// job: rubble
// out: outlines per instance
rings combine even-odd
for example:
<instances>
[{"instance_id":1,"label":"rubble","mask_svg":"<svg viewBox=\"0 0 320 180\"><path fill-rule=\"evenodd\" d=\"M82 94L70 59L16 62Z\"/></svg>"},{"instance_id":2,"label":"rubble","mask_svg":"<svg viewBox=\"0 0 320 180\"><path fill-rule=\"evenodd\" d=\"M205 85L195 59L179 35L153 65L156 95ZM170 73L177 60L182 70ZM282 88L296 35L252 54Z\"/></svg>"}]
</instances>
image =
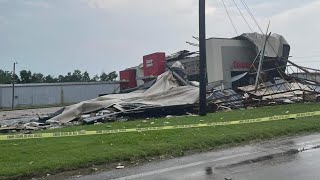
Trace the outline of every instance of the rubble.
<instances>
[{"instance_id":1,"label":"rubble","mask_svg":"<svg viewBox=\"0 0 320 180\"><path fill-rule=\"evenodd\" d=\"M219 104L219 106L220 106L237 109L242 108L243 108L242 99L241 95L240 95L234 91L235 90L229 89L223 90L213 89L212 94L211 92L209 96L207 96L207 101L212 103Z\"/></svg>"},{"instance_id":2,"label":"rubble","mask_svg":"<svg viewBox=\"0 0 320 180\"><path fill-rule=\"evenodd\" d=\"M24 116L18 119L8 119L0 121L0 132L9 132L51 129L84 124L97 124L115 121L127 122L126 121L141 118L146 119L141 122L145 123L156 117L163 117L170 119L174 117L187 116L196 116L198 107L199 93L198 82L189 82L184 73L182 63L175 63L172 67L168 67L166 72L157 77L157 79L149 82L127 93L106 95L90 100L84 101L61 109L51 114L46 114L42 118L38 114L44 113L37 113L37 117L30 117ZM286 61L279 64L287 64L285 67L288 72L284 72L283 66L276 66L265 71L277 72L277 76L265 79L261 78L257 87L252 82L248 82L243 86L232 88L221 87L221 82L208 84L207 89L207 99L208 109L211 113L219 110L228 111L235 109L252 108L259 106L278 104L289 104L299 102L317 102L320 98L320 83L311 79L305 79L293 76L288 70L293 67L306 73L319 70L298 66L286 59L274 59L274 61ZM232 80L236 82L248 76L257 74L257 64L254 62L248 72L239 75ZM162 124L166 125L171 122L165 122ZM8 115L3 113L2 118ZM154 125L154 122L149 123Z\"/></svg>"}]
</instances>

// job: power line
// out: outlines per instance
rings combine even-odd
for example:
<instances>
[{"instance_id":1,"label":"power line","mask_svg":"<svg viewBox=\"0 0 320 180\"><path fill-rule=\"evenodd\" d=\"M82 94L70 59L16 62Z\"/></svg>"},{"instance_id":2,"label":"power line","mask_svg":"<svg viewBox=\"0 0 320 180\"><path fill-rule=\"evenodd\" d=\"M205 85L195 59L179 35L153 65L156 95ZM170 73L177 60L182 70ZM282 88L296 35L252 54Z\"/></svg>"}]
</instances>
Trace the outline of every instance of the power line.
<instances>
[{"instance_id":1,"label":"power line","mask_svg":"<svg viewBox=\"0 0 320 180\"><path fill-rule=\"evenodd\" d=\"M235 1L236 0L233 0L233 2L236 7L244 20L248 26L252 33L254 33L254 32L250 25L241 11L239 7ZM261 47L262 45L263 44L259 41L256 41L260 44ZM252 17L252 13L251 15L249 12L248 10L249 16Z\"/></svg>"},{"instance_id":2,"label":"power line","mask_svg":"<svg viewBox=\"0 0 320 180\"><path fill-rule=\"evenodd\" d=\"M233 22L229 13L225 4L224 0L222 0L222 2L226 11L226 12L233 27L237 35L239 35Z\"/></svg>"},{"instance_id":3,"label":"power line","mask_svg":"<svg viewBox=\"0 0 320 180\"><path fill-rule=\"evenodd\" d=\"M258 22L249 8L244 0L239 0L241 1L243 5L246 9L253 20L259 29L262 34L264 34L264 33L261 28ZM279 54L277 53L272 45L269 40L267 41L270 46L275 54L279 57ZM270 24L270 21L269 22Z\"/></svg>"},{"instance_id":4,"label":"power line","mask_svg":"<svg viewBox=\"0 0 320 180\"><path fill-rule=\"evenodd\" d=\"M249 8L244 0L239 0L241 1L243 5L246 9L253 20L259 29L261 33L263 33L262 29L259 24L257 20L255 18L253 14Z\"/></svg>"},{"instance_id":5,"label":"power line","mask_svg":"<svg viewBox=\"0 0 320 180\"><path fill-rule=\"evenodd\" d=\"M253 32L255 32L253 30L246 19L242 13L240 9L236 3L235 0L233 0L233 2L236 7L244 20L248 26L252 33Z\"/></svg>"}]
</instances>

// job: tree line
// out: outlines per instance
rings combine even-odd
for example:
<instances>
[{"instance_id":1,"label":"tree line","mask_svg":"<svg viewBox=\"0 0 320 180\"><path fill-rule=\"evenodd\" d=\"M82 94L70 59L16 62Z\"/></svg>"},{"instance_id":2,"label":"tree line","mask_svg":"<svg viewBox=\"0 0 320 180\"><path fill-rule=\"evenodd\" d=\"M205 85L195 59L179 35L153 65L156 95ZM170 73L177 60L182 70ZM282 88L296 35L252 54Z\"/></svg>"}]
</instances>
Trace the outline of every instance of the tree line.
<instances>
[{"instance_id":1,"label":"tree line","mask_svg":"<svg viewBox=\"0 0 320 180\"><path fill-rule=\"evenodd\" d=\"M67 82L87 82L108 81L114 81L117 79L118 75L115 71L108 73L103 72L99 75L97 74L90 78L90 74L86 71L82 73L80 70L74 70L74 72L73 73L69 72L65 75L60 75L57 77L50 75L45 75L41 73L33 73L29 70L23 70L16 74L15 75L15 83L46 83ZM11 71L5 71L1 69L0 70L0 84L10 84L12 83L13 75Z\"/></svg>"}]
</instances>

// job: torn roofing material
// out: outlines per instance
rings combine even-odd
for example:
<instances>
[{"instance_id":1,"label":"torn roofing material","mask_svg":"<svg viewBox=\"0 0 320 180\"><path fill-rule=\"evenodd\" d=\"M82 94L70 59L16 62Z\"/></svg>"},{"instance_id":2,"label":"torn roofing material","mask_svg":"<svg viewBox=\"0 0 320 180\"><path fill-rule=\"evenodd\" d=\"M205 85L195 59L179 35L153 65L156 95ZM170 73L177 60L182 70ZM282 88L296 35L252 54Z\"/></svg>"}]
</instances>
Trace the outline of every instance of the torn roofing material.
<instances>
[{"instance_id":1,"label":"torn roofing material","mask_svg":"<svg viewBox=\"0 0 320 180\"><path fill-rule=\"evenodd\" d=\"M290 47L288 43L283 36L273 33L268 39L265 50L265 55L266 57L275 58L279 58L288 59L290 50ZM266 39L266 35L257 33L245 33L241 35L234 38L235 39L246 39L248 40L256 46L256 50L257 54L261 51L263 47L263 43Z\"/></svg>"},{"instance_id":2,"label":"torn roofing material","mask_svg":"<svg viewBox=\"0 0 320 180\"><path fill-rule=\"evenodd\" d=\"M199 96L199 88L192 86L179 86L179 84L173 75L172 71L167 71L158 77L156 82L147 90L144 92L133 92L125 94L115 94L103 96L90 100L66 107L64 111L60 114L46 121L50 123L55 122L62 123L66 123L75 119L81 115L96 111L113 106L121 107L125 104L127 107L131 104L135 105L137 103L146 105L161 106L168 106L183 105L194 104L198 102ZM118 110L122 110L118 108Z\"/></svg>"}]
</instances>

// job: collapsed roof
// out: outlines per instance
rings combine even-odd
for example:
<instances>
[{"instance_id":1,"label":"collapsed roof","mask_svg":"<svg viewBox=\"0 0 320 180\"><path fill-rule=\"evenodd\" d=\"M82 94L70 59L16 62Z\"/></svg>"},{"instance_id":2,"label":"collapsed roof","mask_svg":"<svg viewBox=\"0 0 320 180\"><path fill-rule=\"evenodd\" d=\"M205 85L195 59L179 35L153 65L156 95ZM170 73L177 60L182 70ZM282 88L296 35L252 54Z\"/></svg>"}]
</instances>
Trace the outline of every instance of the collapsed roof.
<instances>
[{"instance_id":1,"label":"collapsed roof","mask_svg":"<svg viewBox=\"0 0 320 180\"><path fill-rule=\"evenodd\" d=\"M279 58L288 59L290 50L290 46L287 42L283 36L275 33L271 34L267 41L265 51L265 55L266 57L275 58ZM266 34L252 33L245 33L241 35L234 38L235 39L244 39L248 40L255 45L256 53L259 54L259 53L263 48L264 43L266 38Z\"/></svg>"},{"instance_id":2,"label":"collapsed roof","mask_svg":"<svg viewBox=\"0 0 320 180\"><path fill-rule=\"evenodd\" d=\"M151 108L158 107L163 107L181 105L195 104L199 98L199 88L190 85L184 86L180 86L176 79L175 79L172 71L167 71L158 77L156 81L150 88L143 92L134 92L123 94L114 94L102 96L91 100L85 101L66 107L62 113L54 117L47 121L47 122L51 123L55 122L62 123L66 123L75 119L81 115L86 114L104 109L111 108L116 109L109 114L116 112L122 112L136 110L147 107Z\"/></svg>"}]
</instances>

